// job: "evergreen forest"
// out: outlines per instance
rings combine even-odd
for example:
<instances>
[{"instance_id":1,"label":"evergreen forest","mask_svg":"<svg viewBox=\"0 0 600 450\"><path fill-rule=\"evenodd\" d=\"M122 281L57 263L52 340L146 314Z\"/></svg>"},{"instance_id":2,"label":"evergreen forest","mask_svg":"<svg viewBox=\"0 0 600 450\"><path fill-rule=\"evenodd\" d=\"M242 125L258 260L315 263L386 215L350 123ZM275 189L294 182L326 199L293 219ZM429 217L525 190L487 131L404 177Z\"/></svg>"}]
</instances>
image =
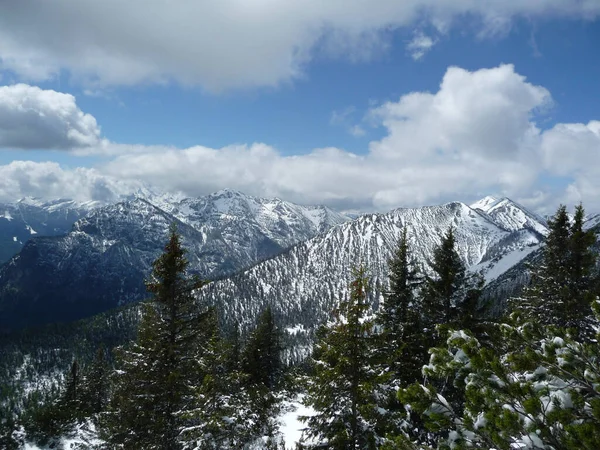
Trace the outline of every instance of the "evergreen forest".
<instances>
[{"instance_id":1,"label":"evergreen forest","mask_svg":"<svg viewBox=\"0 0 600 450\"><path fill-rule=\"evenodd\" d=\"M0 400L0 449L20 449L29 441L45 448L57 448L62 437L84 432L94 437L85 448L181 450L222 449L286 449L278 418L292 399L301 403L311 413L301 417L303 429L295 449L371 450L446 449L510 449L597 450L600 446L600 282L595 232L583 228L585 212L580 204L571 218L563 205L548 222L549 230L540 259L530 264L530 283L509 301L500 315L482 295L483 278L467 269L456 251L454 228L445 230L427 270L416 263L405 231L388 263L388 282L382 303L373 306L369 292L375 288L367 265L355 260L351 284L315 335L310 356L302 361L288 361L283 356L288 349L275 312L268 306L256 317L252 329L222 320L216 307L202 302L197 294L211 283L189 273L186 252L176 226L172 227L162 254L155 261L146 283L149 298L136 308L122 308L83 322L51 326L2 338ZM6 378L10 367L28 367L31 387L23 392ZM57 376L48 380L38 380L35 367L56 367ZM42 339L46 347L64 348L66 340L72 352L48 352L35 356Z\"/></svg>"}]
</instances>

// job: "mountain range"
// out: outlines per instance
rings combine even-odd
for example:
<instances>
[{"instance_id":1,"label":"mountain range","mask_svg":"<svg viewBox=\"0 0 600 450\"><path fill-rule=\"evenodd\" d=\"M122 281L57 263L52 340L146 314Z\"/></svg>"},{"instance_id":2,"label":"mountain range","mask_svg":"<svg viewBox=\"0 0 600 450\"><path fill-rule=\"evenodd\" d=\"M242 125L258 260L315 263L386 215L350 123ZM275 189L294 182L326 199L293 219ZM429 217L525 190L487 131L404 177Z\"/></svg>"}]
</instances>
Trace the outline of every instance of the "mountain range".
<instances>
[{"instance_id":1,"label":"mountain range","mask_svg":"<svg viewBox=\"0 0 600 450\"><path fill-rule=\"evenodd\" d=\"M300 340L302 332L310 336L317 324L326 319L334 304L346 294L352 268L362 264L368 269L372 281L371 298L376 309L387 286L387 262L402 232L406 227L415 264L427 272L435 249L449 228L453 227L460 257L471 271L481 273L490 289L525 258L534 256L548 231L546 220L510 199L487 197L469 206L459 202L416 208L400 208L387 213L361 215L353 219L322 206L302 206L276 199L256 198L229 189L199 198L186 198L145 193L115 204L92 207L80 205L70 217L76 219L68 232L58 236L35 236L25 243L20 251L0 268L0 329L7 330L53 322L72 321L105 311L116 306L138 301L146 297L144 281L151 271L151 264L163 248L170 224L176 223L188 253L191 271L206 279L216 280L199 293L201 298L218 306L224 321L238 321L244 330L250 327L258 313L267 305L271 305L283 327Z\"/></svg>"},{"instance_id":2,"label":"mountain range","mask_svg":"<svg viewBox=\"0 0 600 450\"><path fill-rule=\"evenodd\" d=\"M4 263L21 250L23 246L32 236L56 236L63 235L69 232L74 222L88 214L92 210L100 205L98 202L89 202L81 203L70 200L59 199L54 201L43 201L33 198L24 198L12 203L0 203L0 263Z\"/></svg>"},{"instance_id":3,"label":"mountain range","mask_svg":"<svg viewBox=\"0 0 600 450\"><path fill-rule=\"evenodd\" d=\"M191 271L207 279L223 277L277 254L294 244L308 239L336 224L346 221L348 217L321 206L302 206L276 199L265 199L248 196L235 191L225 190L202 198L180 199L169 196L145 195L114 204L84 210L57 203L35 205L41 219L35 222L27 215L18 223L40 233L24 243L20 251L0 268L0 329L5 330L59 321L71 321L102 312L114 307L146 298L144 279L149 275L152 263L163 249L169 228L175 222L186 246ZM50 221L56 210L63 221ZM68 233L64 230L69 219L73 222ZM14 207L7 221L15 221Z\"/></svg>"}]
</instances>

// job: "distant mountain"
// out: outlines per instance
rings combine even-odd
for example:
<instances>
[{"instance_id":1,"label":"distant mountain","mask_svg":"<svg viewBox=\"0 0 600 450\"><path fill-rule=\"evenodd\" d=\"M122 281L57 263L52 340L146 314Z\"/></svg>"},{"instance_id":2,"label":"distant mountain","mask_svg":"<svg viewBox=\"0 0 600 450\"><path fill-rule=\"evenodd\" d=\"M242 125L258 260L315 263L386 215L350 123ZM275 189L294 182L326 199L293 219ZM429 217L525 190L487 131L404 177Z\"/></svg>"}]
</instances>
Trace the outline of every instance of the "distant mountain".
<instances>
[{"instance_id":1,"label":"distant mountain","mask_svg":"<svg viewBox=\"0 0 600 450\"><path fill-rule=\"evenodd\" d=\"M148 196L94 209L74 224L70 232L62 236L37 237L29 240L18 254L0 268L0 329L10 329L59 321L69 321L99 313L115 306L143 299L146 295L144 281L150 272L152 263L163 249L170 224L176 222L187 249L191 270L205 278L222 277L275 255L292 245L309 238L348 218L324 207L295 205L281 200L256 198L233 191L225 190L202 198L180 199L164 196Z\"/></svg>"},{"instance_id":2,"label":"distant mountain","mask_svg":"<svg viewBox=\"0 0 600 450\"><path fill-rule=\"evenodd\" d=\"M488 196L471 205L472 208L481 212L486 215L496 224L500 227L508 231L515 231L523 229L528 229L536 232L545 237L548 233L547 222L542 217L529 211L522 206L508 198L498 199Z\"/></svg>"},{"instance_id":3,"label":"distant mountain","mask_svg":"<svg viewBox=\"0 0 600 450\"><path fill-rule=\"evenodd\" d=\"M33 198L24 198L13 203L0 203L0 263L5 262L20 251L25 243L34 236L53 236L66 234L72 227L75 221L86 215L90 211L100 205L96 202L79 203L71 200L60 199L48 202Z\"/></svg>"},{"instance_id":4,"label":"distant mountain","mask_svg":"<svg viewBox=\"0 0 600 450\"><path fill-rule=\"evenodd\" d=\"M280 322L294 337L296 344L290 359L301 358L308 349L316 326L329 319L332 309L340 299L347 295L352 268L362 263L367 269L372 281L371 300L376 309L387 285L387 262L404 227L406 229L415 261L427 271L435 249L440 243L443 234L453 226L460 257L472 271L481 271L489 283L538 247L543 237L535 230L524 227L511 231L496 224L488 214L457 202L444 205L410 209L398 209L386 214L369 214L332 228L328 231L294 247L278 256L258 264L250 269L229 278L211 284L202 291L203 298L218 305L225 320L239 322L243 328L250 327L254 318L266 305L271 305Z\"/></svg>"}]
</instances>

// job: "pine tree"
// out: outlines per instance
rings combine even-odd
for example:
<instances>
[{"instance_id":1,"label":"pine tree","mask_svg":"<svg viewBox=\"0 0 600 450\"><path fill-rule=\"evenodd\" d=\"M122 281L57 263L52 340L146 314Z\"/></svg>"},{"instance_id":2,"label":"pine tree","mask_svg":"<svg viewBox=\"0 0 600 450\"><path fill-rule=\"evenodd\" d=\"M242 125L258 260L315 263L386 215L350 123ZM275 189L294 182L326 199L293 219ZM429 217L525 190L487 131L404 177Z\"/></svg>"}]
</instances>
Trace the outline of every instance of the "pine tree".
<instances>
[{"instance_id":1,"label":"pine tree","mask_svg":"<svg viewBox=\"0 0 600 450\"><path fill-rule=\"evenodd\" d=\"M487 348L479 344L476 338L467 333L451 332L446 348L434 348L431 362L425 370L430 379L451 380L465 390L464 410L458 410L430 385L424 386L415 385L401 392L402 399L410 404L412 409L419 412L432 431L439 432L438 448L470 449L475 448L495 448L506 450L515 448L585 450L596 450L600 441L600 392L597 387L600 380L600 348L596 342L582 342L558 328L539 327L536 323L526 323L515 327L506 324L500 327L505 350ZM597 320L600 320L598 303L595 305Z\"/></svg>"},{"instance_id":2,"label":"pine tree","mask_svg":"<svg viewBox=\"0 0 600 450\"><path fill-rule=\"evenodd\" d=\"M406 228L404 228L401 238L392 258L388 261L390 286L388 291L385 295L385 300L378 313L376 323L381 328L378 349L381 356L381 361L394 378L402 383L411 383L419 379L422 366L427 354L427 349L422 344L422 324L420 307L415 296L415 290L422 280L412 265L407 237Z\"/></svg>"},{"instance_id":3,"label":"pine tree","mask_svg":"<svg viewBox=\"0 0 600 450\"><path fill-rule=\"evenodd\" d=\"M248 381L253 384L261 384L270 389L274 387L280 376L281 372L281 339L280 332L277 328L271 307L269 305L259 316L256 328L250 337L244 349L243 362L244 369L248 376Z\"/></svg>"},{"instance_id":4,"label":"pine tree","mask_svg":"<svg viewBox=\"0 0 600 450\"><path fill-rule=\"evenodd\" d=\"M70 371L68 376L65 390L59 402L59 408L63 409L65 416L79 419L81 415L81 377L79 365L77 360L73 360Z\"/></svg>"},{"instance_id":5,"label":"pine tree","mask_svg":"<svg viewBox=\"0 0 600 450\"><path fill-rule=\"evenodd\" d=\"M341 302L334 322L320 331L314 354L315 375L311 378L305 402L316 410L315 415L305 419L308 425L307 435L319 442L316 447L325 446L332 449L376 449L383 439L375 434L375 426L380 418L373 389L377 381L377 375L371 365L373 358L372 338L373 334L373 322L365 316L369 308L367 301L368 279L363 268L355 272L351 285L349 298Z\"/></svg>"},{"instance_id":6,"label":"pine tree","mask_svg":"<svg viewBox=\"0 0 600 450\"><path fill-rule=\"evenodd\" d=\"M455 305L461 301L462 288L464 284L466 269L455 249L454 231L451 227L443 238L440 246L435 249L431 267L435 275L431 277L426 277L426 283L423 298L424 311L426 323L430 325L450 323L454 318Z\"/></svg>"},{"instance_id":7,"label":"pine tree","mask_svg":"<svg viewBox=\"0 0 600 450\"><path fill-rule=\"evenodd\" d=\"M515 319L519 321L535 321L541 324L570 328L588 335L592 333L589 326L584 323L591 315L590 303L594 296L593 274L596 258L591 249L596 240L595 235L592 231L583 231L584 215L584 208L580 204L576 209L574 219L571 225L565 206L561 205L554 216L548 223L550 230L545 242L541 265L532 268L532 278L531 285L525 289L522 297L510 300L515 313Z\"/></svg>"},{"instance_id":8,"label":"pine tree","mask_svg":"<svg viewBox=\"0 0 600 450\"><path fill-rule=\"evenodd\" d=\"M455 248L455 239L452 226L443 238L439 247L435 249L431 267L435 276L427 276L422 295L424 321L427 328L429 348L441 344L439 335L435 329L436 325L451 325L463 328L476 328L477 324L474 313L481 293L482 283L481 277L476 274L467 274L465 266Z\"/></svg>"},{"instance_id":9,"label":"pine tree","mask_svg":"<svg viewBox=\"0 0 600 450\"><path fill-rule=\"evenodd\" d=\"M222 339L219 334L217 318L214 313L211 320L206 324L207 336L206 349L200 362L200 367L203 377L200 384L194 388L194 406L184 411L184 416L189 419L190 425L182 432L182 438L186 443L185 448L200 449L236 449L241 447L258 433L263 424L260 420L260 413L254 409L246 384L247 375L240 371L239 360L236 364L235 359L239 358L237 344L234 337L230 340Z\"/></svg>"},{"instance_id":10,"label":"pine tree","mask_svg":"<svg viewBox=\"0 0 600 450\"><path fill-rule=\"evenodd\" d=\"M137 341L128 349L120 349L117 354L119 367L114 376L115 388L104 430L104 435L109 444L117 447L155 449L177 449L182 447L179 437L181 430L187 426L187 418L180 413L194 399L193 386L200 384L202 374L198 364L206 347L206 322L211 315L210 310L199 308L192 292L204 284L195 277L189 277L186 272L188 264L181 242L181 237L172 226L169 239L164 251L154 263L152 277L147 283L148 290L154 295L153 301L143 304L143 315L139 328Z\"/></svg>"},{"instance_id":11,"label":"pine tree","mask_svg":"<svg viewBox=\"0 0 600 450\"><path fill-rule=\"evenodd\" d=\"M106 357L106 351L102 345L97 350L93 361L90 366L85 372L80 390L81 406L83 412L86 417L92 416L104 411L107 405L109 393L109 366Z\"/></svg>"},{"instance_id":12,"label":"pine tree","mask_svg":"<svg viewBox=\"0 0 600 450\"><path fill-rule=\"evenodd\" d=\"M594 274L597 256L592 249L597 240L594 231L582 229L585 219L585 211L581 204L576 207L572 225L570 229L569 248L569 276L568 281L569 295L565 305L565 321L562 326L579 330L585 335L593 335L592 328L586 319L590 317L592 312L590 306L595 297Z\"/></svg>"}]
</instances>

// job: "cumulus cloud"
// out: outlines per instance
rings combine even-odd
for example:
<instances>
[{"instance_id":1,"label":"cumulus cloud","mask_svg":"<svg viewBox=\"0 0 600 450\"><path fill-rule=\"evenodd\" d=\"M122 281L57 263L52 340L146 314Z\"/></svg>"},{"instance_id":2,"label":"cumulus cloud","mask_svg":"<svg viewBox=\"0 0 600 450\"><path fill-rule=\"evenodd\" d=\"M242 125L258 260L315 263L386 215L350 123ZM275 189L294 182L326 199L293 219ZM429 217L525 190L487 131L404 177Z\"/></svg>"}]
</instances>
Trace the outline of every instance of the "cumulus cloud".
<instances>
[{"instance_id":1,"label":"cumulus cloud","mask_svg":"<svg viewBox=\"0 0 600 450\"><path fill-rule=\"evenodd\" d=\"M100 130L94 117L84 113L77 107L75 99L72 95L61 93L51 90L43 90L37 87L24 84L18 84L0 87L0 147L20 149L69 149L90 147L100 143Z\"/></svg>"},{"instance_id":2,"label":"cumulus cloud","mask_svg":"<svg viewBox=\"0 0 600 450\"><path fill-rule=\"evenodd\" d=\"M435 45L436 41L432 38L420 31L415 34L413 38L407 45L407 49L414 60L419 60Z\"/></svg>"},{"instance_id":3,"label":"cumulus cloud","mask_svg":"<svg viewBox=\"0 0 600 450\"><path fill-rule=\"evenodd\" d=\"M46 199L69 198L80 201L96 200L101 201L113 201L121 196L132 192L142 185L136 181L118 180L93 168L84 168L66 169L54 162L14 161L7 165L0 166L0 201L9 202L27 196Z\"/></svg>"},{"instance_id":4,"label":"cumulus cloud","mask_svg":"<svg viewBox=\"0 0 600 450\"><path fill-rule=\"evenodd\" d=\"M368 114L370 121L383 127L387 133L382 139L370 142L368 153L359 155L334 147L315 149L303 155L289 155L265 144L237 145L216 149L200 146L185 149L121 145L105 142L104 151L113 153L114 157L93 169L66 170L54 165L20 162L0 169L0 198L20 195L93 196L95 192L112 192L117 195L143 183L168 191L181 191L190 196L202 195L226 187L256 195L276 196L301 203L323 203L339 209L358 210L385 210L400 206L416 206L454 200L472 201L476 195L492 194L506 195L544 212L552 212L558 202L583 201L591 212L600 208L600 121L591 121L586 124L558 124L544 131L535 121L553 104L548 89L530 83L509 64L493 68L470 71L451 66L444 76L436 93L414 92L375 107ZM559 178L562 183L548 186L547 179ZM106 188L94 190L98 184Z\"/></svg>"},{"instance_id":5,"label":"cumulus cloud","mask_svg":"<svg viewBox=\"0 0 600 450\"><path fill-rule=\"evenodd\" d=\"M595 0L558 0L536 1L510 0L405 0L375 0L368 2L361 0L309 0L298 2L283 0L228 0L205 2L190 0L167 2L160 0L106 0L102 2L91 0L30 0L0 3L0 66L32 80L49 79L65 68L74 77L91 86L126 85L175 81L183 84L200 86L213 91L239 87L274 86L302 76L304 67L316 56L343 56L355 60L364 60L385 50L389 43L389 31L397 28L428 23L439 30L449 30L457 21L474 20L478 25L470 26L481 34L495 34L508 28L514 17L568 16L578 19L594 18L600 14L600 4ZM416 56L431 46L426 37L415 42Z\"/></svg>"},{"instance_id":6,"label":"cumulus cloud","mask_svg":"<svg viewBox=\"0 0 600 450\"><path fill-rule=\"evenodd\" d=\"M595 120L585 124L580 123L558 124L543 133L541 143L541 149L544 160L544 167L548 173L569 180L568 186L558 199L563 203L572 204L583 201L586 205L590 204L594 206L594 211L600 212L600 121Z\"/></svg>"},{"instance_id":7,"label":"cumulus cloud","mask_svg":"<svg viewBox=\"0 0 600 450\"><path fill-rule=\"evenodd\" d=\"M385 138L370 143L368 155L358 155L335 148L316 149L306 155L284 156L274 148L261 144L211 149L200 147L147 154L123 155L106 166L105 171L118 178L138 178L197 195L226 186L257 194L282 196L300 202L324 202L334 207L382 210L397 206L412 206L463 198L467 200L477 193L495 193L512 196L527 202L524 193L537 191L541 174L561 171L574 176L584 163L567 163L562 160L589 161L597 139L598 123L559 125L543 132L536 124L536 120L552 103L551 93L543 87L531 84L509 64L472 72L456 67L449 67L436 93L413 92L374 108L369 113L371 121L378 121L387 131ZM345 109L334 116L334 123L347 115ZM574 150L580 153L572 159Z\"/></svg>"}]
</instances>

